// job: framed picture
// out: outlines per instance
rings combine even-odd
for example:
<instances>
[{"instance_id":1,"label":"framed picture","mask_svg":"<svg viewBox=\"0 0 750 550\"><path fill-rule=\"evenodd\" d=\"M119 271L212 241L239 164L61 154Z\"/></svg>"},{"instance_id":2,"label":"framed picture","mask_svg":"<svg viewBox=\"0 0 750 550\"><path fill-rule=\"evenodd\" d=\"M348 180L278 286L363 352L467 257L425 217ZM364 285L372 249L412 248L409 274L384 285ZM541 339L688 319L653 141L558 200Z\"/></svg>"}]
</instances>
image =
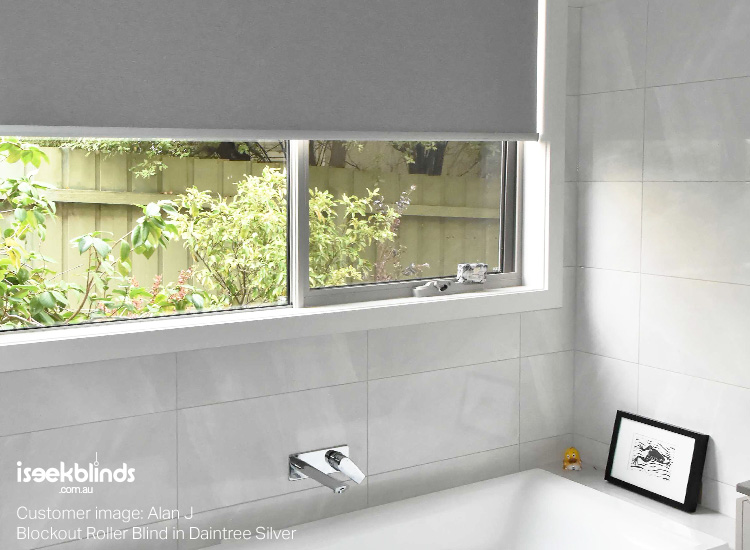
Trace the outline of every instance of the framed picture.
<instances>
[{"instance_id":1,"label":"framed picture","mask_svg":"<svg viewBox=\"0 0 750 550\"><path fill-rule=\"evenodd\" d=\"M694 512L697 507L709 436L618 410L615 423L605 475L605 480L687 512Z\"/></svg>"}]
</instances>

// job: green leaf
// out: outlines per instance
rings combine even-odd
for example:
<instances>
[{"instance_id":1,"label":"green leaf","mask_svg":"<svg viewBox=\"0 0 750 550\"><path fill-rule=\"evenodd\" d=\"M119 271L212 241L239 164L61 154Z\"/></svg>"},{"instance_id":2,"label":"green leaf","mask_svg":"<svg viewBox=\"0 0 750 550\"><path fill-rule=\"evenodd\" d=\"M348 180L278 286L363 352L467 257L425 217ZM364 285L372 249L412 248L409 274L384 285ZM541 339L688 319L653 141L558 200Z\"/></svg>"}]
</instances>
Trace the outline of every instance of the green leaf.
<instances>
[{"instance_id":1,"label":"green leaf","mask_svg":"<svg viewBox=\"0 0 750 550\"><path fill-rule=\"evenodd\" d=\"M26 219L27 215L27 211L24 209L20 207L15 209L14 214L15 219L20 222L24 222Z\"/></svg>"},{"instance_id":2,"label":"green leaf","mask_svg":"<svg viewBox=\"0 0 750 550\"><path fill-rule=\"evenodd\" d=\"M93 241L93 245L96 251L101 258L106 258L112 250L110 245L103 240L96 237Z\"/></svg>"},{"instance_id":3,"label":"green leaf","mask_svg":"<svg viewBox=\"0 0 750 550\"><path fill-rule=\"evenodd\" d=\"M80 254L82 254L88 250L93 245L94 239L90 235L86 235L79 238L78 243L78 249Z\"/></svg>"},{"instance_id":4,"label":"green leaf","mask_svg":"<svg viewBox=\"0 0 750 550\"><path fill-rule=\"evenodd\" d=\"M155 203L151 203L147 205L145 212L147 216L155 217L159 217L161 209L159 205Z\"/></svg>"},{"instance_id":5,"label":"green leaf","mask_svg":"<svg viewBox=\"0 0 750 550\"><path fill-rule=\"evenodd\" d=\"M22 267L18 270L17 275L18 280L21 285L28 281L30 277L30 273L27 269Z\"/></svg>"},{"instance_id":6,"label":"green leaf","mask_svg":"<svg viewBox=\"0 0 750 550\"><path fill-rule=\"evenodd\" d=\"M56 305L56 301L52 293L48 291L45 291L38 296L39 303L46 309L53 309Z\"/></svg>"},{"instance_id":7,"label":"green leaf","mask_svg":"<svg viewBox=\"0 0 750 550\"><path fill-rule=\"evenodd\" d=\"M123 241L120 246L120 251L119 257L120 255L120 260L123 262L127 261L129 257L131 252L131 248L130 244L126 241Z\"/></svg>"},{"instance_id":8,"label":"green leaf","mask_svg":"<svg viewBox=\"0 0 750 550\"><path fill-rule=\"evenodd\" d=\"M195 309L203 309L205 306L203 297L199 294L195 293L191 294L187 297L190 302L197 308Z\"/></svg>"},{"instance_id":9,"label":"green leaf","mask_svg":"<svg viewBox=\"0 0 750 550\"><path fill-rule=\"evenodd\" d=\"M134 228L132 239L133 247L137 249L143 245L147 238L147 232L142 225L138 225Z\"/></svg>"}]
</instances>

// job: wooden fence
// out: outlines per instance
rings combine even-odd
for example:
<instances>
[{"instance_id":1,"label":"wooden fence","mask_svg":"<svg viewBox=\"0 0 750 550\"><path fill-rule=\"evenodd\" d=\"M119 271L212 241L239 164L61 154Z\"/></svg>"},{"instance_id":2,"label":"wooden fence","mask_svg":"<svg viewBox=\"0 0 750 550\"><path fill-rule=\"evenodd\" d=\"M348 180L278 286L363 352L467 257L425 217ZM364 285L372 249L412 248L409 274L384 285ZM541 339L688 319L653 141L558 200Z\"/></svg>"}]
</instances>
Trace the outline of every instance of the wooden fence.
<instances>
[{"instance_id":1,"label":"wooden fence","mask_svg":"<svg viewBox=\"0 0 750 550\"><path fill-rule=\"evenodd\" d=\"M149 178L137 178L130 169L145 159L136 155L116 155L111 157L74 150L52 148L44 150L50 158L50 164L43 164L35 178L56 186L51 197L57 202L58 219L48 227L47 241L35 244L43 254L55 260L54 270L64 273L65 280L82 283L83 268L77 251L70 244L71 239L94 230L112 233L116 238L128 232L142 212L135 205L153 202L178 194L192 186L229 196L235 195L235 183L245 175L260 175L267 164L213 159L165 158L166 169ZM496 267L498 261L500 181L481 178L413 175L371 172L341 168L311 167L310 184L339 196L343 193L361 196L368 189L379 187L387 202L394 203L403 191L413 187L412 200L402 219L399 240L406 250L401 263L430 264L422 275L431 276L455 273L457 263L465 261L484 261ZM141 257L134 258L133 275L143 285L149 285L157 274L163 275L165 282L176 280L180 270L188 268L191 262L188 252L178 242L148 259ZM23 166L0 163L0 179L22 176Z\"/></svg>"}]
</instances>

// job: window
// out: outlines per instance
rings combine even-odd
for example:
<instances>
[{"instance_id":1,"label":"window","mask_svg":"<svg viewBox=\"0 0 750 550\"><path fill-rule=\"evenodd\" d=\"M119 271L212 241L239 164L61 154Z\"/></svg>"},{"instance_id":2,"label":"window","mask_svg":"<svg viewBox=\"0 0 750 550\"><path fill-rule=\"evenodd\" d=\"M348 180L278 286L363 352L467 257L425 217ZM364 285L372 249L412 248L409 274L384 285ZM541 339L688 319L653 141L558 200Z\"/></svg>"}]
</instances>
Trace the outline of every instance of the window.
<instances>
[{"instance_id":1,"label":"window","mask_svg":"<svg viewBox=\"0 0 750 550\"><path fill-rule=\"evenodd\" d=\"M0 138L0 231L0 329L62 325L93 321L142 318L160 315L288 304L287 259L286 142L201 142L74 139L54 140Z\"/></svg>"},{"instance_id":2,"label":"window","mask_svg":"<svg viewBox=\"0 0 750 550\"><path fill-rule=\"evenodd\" d=\"M520 283L516 266L516 187L517 153L515 143L497 142L314 141L309 143L309 200L310 220L309 253L310 286L305 299L306 305L412 296L413 288L424 284L425 280L456 278L458 264L481 263L488 265L489 280L486 285L455 287L451 291L468 291Z\"/></svg>"},{"instance_id":3,"label":"window","mask_svg":"<svg viewBox=\"0 0 750 550\"><path fill-rule=\"evenodd\" d=\"M516 145L510 142L280 141L218 142L159 140L0 138L0 330L143 318L164 315L288 305L305 306L411 296L413 288L430 279L455 277L458 263L479 262L489 264L488 281L469 290L520 284L517 257Z\"/></svg>"}]
</instances>

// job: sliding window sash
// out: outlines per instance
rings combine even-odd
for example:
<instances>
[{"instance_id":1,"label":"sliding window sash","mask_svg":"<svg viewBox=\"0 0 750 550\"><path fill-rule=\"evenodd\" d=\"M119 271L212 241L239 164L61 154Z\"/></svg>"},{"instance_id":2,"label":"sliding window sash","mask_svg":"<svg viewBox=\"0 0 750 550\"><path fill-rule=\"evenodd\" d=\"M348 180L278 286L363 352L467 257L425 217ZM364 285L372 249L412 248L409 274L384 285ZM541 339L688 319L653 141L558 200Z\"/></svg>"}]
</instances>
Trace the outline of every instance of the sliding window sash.
<instances>
[{"instance_id":1,"label":"sliding window sash","mask_svg":"<svg viewBox=\"0 0 750 550\"><path fill-rule=\"evenodd\" d=\"M309 282L310 249L309 204L309 140L291 140L289 148L289 170L290 246L290 294L292 307L299 308L413 297L413 289L434 278L415 280L359 284L337 287L311 288ZM467 286L466 291L494 290L522 285L519 253L521 204L520 168L522 149L514 142L504 142L502 178L500 254L502 273L489 273L485 285L475 287ZM450 274L445 274L441 279L449 278Z\"/></svg>"}]
</instances>

